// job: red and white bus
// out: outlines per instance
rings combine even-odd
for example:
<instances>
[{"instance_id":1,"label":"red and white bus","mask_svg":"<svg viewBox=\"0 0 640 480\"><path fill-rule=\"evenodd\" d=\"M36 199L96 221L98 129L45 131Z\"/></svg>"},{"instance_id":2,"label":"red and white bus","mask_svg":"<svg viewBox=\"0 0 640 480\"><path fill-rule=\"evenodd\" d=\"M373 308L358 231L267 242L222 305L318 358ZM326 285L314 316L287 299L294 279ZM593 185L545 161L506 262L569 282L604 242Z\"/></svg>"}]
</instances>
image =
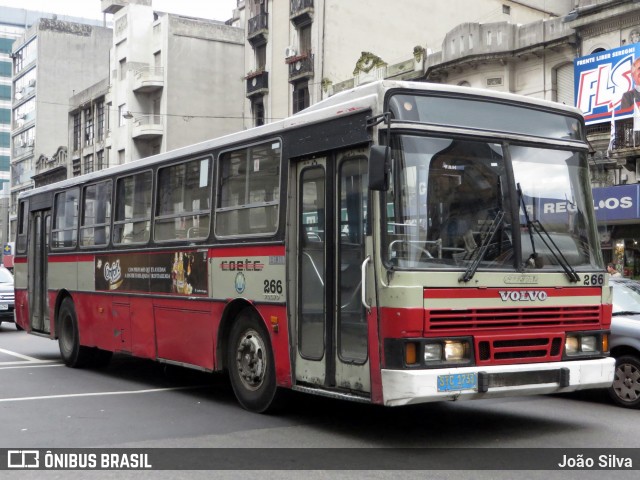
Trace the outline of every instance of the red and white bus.
<instances>
[{"instance_id":1,"label":"red and white bus","mask_svg":"<svg viewBox=\"0 0 640 480\"><path fill-rule=\"evenodd\" d=\"M391 406L425 402L564 392L611 385L615 366L607 351L612 299L599 248L590 184L584 123L579 110L550 102L494 92L431 84L382 81L340 93L292 117L260 127L31 190L20 195L15 264L17 323L28 332L58 340L62 358L69 367L106 363L113 352L209 371L228 371L237 400L248 410L266 411L282 388Z\"/></svg>"}]
</instances>

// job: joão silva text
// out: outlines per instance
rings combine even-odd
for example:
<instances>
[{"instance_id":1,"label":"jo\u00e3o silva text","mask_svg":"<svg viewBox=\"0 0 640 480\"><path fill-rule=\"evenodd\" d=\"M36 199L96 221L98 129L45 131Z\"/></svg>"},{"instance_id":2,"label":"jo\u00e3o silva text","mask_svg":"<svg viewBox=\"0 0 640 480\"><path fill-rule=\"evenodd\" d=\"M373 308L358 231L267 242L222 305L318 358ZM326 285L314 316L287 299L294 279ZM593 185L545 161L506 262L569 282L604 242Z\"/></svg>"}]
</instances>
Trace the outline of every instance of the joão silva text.
<instances>
[{"instance_id":1,"label":"jo\u00e3o silva text","mask_svg":"<svg viewBox=\"0 0 640 480\"><path fill-rule=\"evenodd\" d=\"M597 457L597 467L604 468L633 468L633 463L631 458L625 457L619 457L613 454L604 454ZM558 465L561 468L575 468L577 469L592 468L596 466L594 458L586 457L579 453L576 457L570 457L564 454L562 460Z\"/></svg>"}]
</instances>

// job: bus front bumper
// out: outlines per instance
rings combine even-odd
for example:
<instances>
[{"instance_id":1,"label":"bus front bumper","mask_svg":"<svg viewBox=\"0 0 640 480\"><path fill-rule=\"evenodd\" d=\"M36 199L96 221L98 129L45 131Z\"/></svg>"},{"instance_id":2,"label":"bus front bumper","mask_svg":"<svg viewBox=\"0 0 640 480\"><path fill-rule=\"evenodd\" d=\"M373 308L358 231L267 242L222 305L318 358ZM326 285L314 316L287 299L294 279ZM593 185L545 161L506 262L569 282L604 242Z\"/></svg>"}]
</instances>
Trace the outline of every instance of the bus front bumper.
<instances>
[{"instance_id":1,"label":"bus front bumper","mask_svg":"<svg viewBox=\"0 0 640 480\"><path fill-rule=\"evenodd\" d=\"M615 358L609 357L598 359L590 359L547 363L455 368L408 370L382 370L382 388L384 405L397 406L447 400L464 400L494 398L510 396L567 392L595 388L605 388L611 386L614 378Z\"/></svg>"}]
</instances>

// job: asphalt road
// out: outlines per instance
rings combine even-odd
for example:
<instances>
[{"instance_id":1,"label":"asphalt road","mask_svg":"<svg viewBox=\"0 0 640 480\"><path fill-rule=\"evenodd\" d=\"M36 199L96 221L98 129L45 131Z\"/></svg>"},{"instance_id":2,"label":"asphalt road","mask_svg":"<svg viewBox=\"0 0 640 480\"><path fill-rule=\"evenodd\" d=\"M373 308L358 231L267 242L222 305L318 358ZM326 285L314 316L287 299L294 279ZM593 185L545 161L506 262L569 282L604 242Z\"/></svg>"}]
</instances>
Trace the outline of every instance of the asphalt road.
<instances>
[{"instance_id":1,"label":"asphalt road","mask_svg":"<svg viewBox=\"0 0 640 480\"><path fill-rule=\"evenodd\" d=\"M236 402L226 377L116 355L107 368L99 370L70 369L61 364L56 342L17 331L13 325L2 323L0 330L0 448L16 449L37 448L55 449L64 448L251 448L245 452L263 448L440 448L494 448L616 449L640 447L640 411L622 409L611 404L603 390L568 395L519 397L496 400L440 403L400 408L383 408L291 393L286 409L274 415L259 415L244 411ZM401 472L404 478L597 478L636 478L637 471L524 472L445 470L437 472ZM106 478L193 478L206 472L98 472ZM328 472L318 469L304 473L305 480L315 478L363 478L360 472ZM20 472L20 478L41 478L44 473L50 478L86 478L86 472L58 472ZM250 471L217 471L213 478L245 478ZM397 478L389 469L368 473L365 478ZM300 478L290 472L271 472L268 478ZM332 458L328 455L326 469L330 471Z\"/></svg>"}]
</instances>

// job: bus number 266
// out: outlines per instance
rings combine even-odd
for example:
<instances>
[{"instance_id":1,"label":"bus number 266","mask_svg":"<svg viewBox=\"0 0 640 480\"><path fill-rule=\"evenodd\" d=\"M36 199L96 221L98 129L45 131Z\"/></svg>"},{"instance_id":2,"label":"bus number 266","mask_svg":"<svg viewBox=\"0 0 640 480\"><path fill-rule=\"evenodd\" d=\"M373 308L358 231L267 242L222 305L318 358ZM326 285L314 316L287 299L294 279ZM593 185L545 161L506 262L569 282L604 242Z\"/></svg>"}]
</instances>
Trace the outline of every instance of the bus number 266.
<instances>
[{"instance_id":1,"label":"bus number 266","mask_svg":"<svg viewBox=\"0 0 640 480\"><path fill-rule=\"evenodd\" d=\"M270 280L266 279L265 281L264 279L264 293L267 294L272 294L276 293L281 295L283 290L282 285L282 281L280 280L276 280L272 279Z\"/></svg>"}]
</instances>

